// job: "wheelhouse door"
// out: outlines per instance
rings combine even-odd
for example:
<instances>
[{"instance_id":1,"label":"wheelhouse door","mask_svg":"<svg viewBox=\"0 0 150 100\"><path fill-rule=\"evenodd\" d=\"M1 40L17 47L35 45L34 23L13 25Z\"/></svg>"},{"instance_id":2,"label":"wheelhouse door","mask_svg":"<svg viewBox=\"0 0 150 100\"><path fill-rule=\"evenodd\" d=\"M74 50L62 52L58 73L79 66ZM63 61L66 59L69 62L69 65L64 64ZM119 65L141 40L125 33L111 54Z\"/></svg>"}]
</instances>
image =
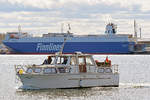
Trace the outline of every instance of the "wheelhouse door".
<instances>
[{"instance_id":1,"label":"wheelhouse door","mask_svg":"<svg viewBox=\"0 0 150 100\"><path fill-rule=\"evenodd\" d=\"M93 60L91 56L86 56L86 64L87 72L95 72L94 60Z\"/></svg>"},{"instance_id":2,"label":"wheelhouse door","mask_svg":"<svg viewBox=\"0 0 150 100\"><path fill-rule=\"evenodd\" d=\"M75 56L71 56L70 59L70 66L72 70L71 69L71 73L78 73L79 71L78 70L77 61L77 57Z\"/></svg>"},{"instance_id":3,"label":"wheelhouse door","mask_svg":"<svg viewBox=\"0 0 150 100\"><path fill-rule=\"evenodd\" d=\"M86 66L86 62L84 61L86 61L84 55L82 58L82 56L78 58L79 64L79 72L83 73L87 72Z\"/></svg>"}]
</instances>

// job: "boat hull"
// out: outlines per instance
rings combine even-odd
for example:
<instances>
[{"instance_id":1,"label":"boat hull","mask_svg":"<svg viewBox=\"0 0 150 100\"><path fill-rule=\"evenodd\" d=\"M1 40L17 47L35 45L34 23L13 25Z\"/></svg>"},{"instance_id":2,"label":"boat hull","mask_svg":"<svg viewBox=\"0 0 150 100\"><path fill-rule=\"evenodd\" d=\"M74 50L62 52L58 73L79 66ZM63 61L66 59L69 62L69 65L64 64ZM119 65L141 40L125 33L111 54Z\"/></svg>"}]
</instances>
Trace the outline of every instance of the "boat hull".
<instances>
[{"instance_id":1,"label":"boat hull","mask_svg":"<svg viewBox=\"0 0 150 100\"><path fill-rule=\"evenodd\" d=\"M131 53L133 52L133 48L134 44L133 42L66 42L63 52L64 53L73 53L77 51L79 51L83 53L96 54L108 54L106 53L113 54L122 54ZM3 42L5 45L13 50L13 53L28 54L44 54L55 53L59 51L60 51L61 47L63 43L64 42Z\"/></svg>"},{"instance_id":2,"label":"boat hull","mask_svg":"<svg viewBox=\"0 0 150 100\"><path fill-rule=\"evenodd\" d=\"M90 74L88 73L72 74L64 73L63 74L59 74L55 75L56 74L46 75L41 75L39 74L35 75L27 74L17 75L20 77L21 81L23 84L22 89L41 89L58 88L72 88L89 87L93 87L106 86L110 87L110 86L114 87L119 86L119 74L117 73L104 73L106 74L97 73L93 74L95 73Z\"/></svg>"}]
</instances>

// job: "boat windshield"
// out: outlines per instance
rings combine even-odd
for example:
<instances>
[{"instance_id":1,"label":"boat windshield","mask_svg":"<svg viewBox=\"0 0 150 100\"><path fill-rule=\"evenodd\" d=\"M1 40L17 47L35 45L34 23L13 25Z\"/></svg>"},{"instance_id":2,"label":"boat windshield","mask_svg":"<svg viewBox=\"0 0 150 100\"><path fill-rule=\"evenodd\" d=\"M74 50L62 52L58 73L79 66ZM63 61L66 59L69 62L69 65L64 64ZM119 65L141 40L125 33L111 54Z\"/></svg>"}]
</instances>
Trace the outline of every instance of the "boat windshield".
<instances>
[{"instance_id":1,"label":"boat windshield","mask_svg":"<svg viewBox=\"0 0 150 100\"><path fill-rule=\"evenodd\" d=\"M56 64L61 64L66 65L68 62L68 57L66 56L59 56L57 59Z\"/></svg>"},{"instance_id":2,"label":"boat windshield","mask_svg":"<svg viewBox=\"0 0 150 100\"><path fill-rule=\"evenodd\" d=\"M94 65L94 64L91 57L86 57L86 65L91 65L89 66L93 65Z\"/></svg>"},{"instance_id":3,"label":"boat windshield","mask_svg":"<svg viewBox=\"0 0 150 100\"><path fill-rule=\"evenodd\" d=\"M72 56L71 58L70 65L74 66L77 65L77 60L75 56Z\"/></svg>"}]
</instances>

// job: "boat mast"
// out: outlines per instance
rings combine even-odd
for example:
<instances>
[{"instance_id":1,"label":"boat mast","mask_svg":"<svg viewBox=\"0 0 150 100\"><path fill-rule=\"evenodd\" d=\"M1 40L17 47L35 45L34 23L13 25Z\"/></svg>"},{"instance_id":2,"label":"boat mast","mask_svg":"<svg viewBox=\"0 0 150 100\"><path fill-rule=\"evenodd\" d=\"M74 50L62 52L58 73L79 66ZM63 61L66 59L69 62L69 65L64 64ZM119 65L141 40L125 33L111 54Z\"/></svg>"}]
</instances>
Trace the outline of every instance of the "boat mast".
<instances>
[{"instance_id":1,"label":"boat mast","mask_svg":"<svg viewBox=\"0 0 150 100\"><path fill-rule=\"evenodd\" d=\"M70 31L71 29L70 24L68 24L68 28L67 35L68 36L64 37L64 41L61 48L59 53L62 54L63 52L64 46L68 37L69 33L70 35Z\"/></svg>"}]
</instances>

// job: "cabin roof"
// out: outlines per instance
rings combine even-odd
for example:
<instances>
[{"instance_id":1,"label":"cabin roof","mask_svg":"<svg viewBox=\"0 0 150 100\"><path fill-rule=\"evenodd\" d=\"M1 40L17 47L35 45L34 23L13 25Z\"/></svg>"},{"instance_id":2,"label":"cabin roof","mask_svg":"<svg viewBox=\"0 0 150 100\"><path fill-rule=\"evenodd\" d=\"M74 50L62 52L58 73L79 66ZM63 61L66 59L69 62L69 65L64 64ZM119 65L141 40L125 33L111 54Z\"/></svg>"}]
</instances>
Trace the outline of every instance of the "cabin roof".
<instances>
[{"instance_id":1,"label":"cabin roof","mask_svg":"<svg viewBox=\"0 0 150 100\"><path fill-rule=\"evenodd\" d=\"M80 53L68 54L63 54L55 53L57 54L52 54L48 56L91 56L93 55Z\"/></svg>"}]
</instances>

